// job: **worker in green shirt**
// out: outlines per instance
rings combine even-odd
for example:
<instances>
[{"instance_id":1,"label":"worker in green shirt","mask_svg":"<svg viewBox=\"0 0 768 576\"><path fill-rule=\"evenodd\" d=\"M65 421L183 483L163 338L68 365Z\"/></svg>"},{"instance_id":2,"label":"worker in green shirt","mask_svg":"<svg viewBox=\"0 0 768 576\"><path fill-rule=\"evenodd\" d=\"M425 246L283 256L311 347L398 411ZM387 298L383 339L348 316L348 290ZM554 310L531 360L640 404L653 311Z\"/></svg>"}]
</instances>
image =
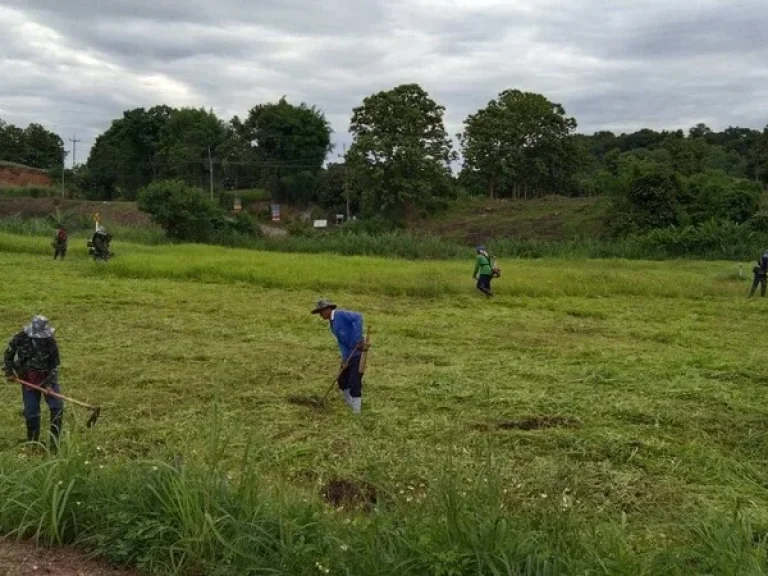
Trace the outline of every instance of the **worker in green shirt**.
<instances>
[{"instance_id":1,"label":"worker in green shirt","mask_svg":"<svg viewBox=\"0 0 768 576\"><path fill-rule=\"evenodd\" d=\"M477 279L477 288L489 298L494 296L491 289L491 281L496 274L491 257L488 252L485 246L479 245L476 249L477 255L473 278Z\"/></svg>"}]
</instances>

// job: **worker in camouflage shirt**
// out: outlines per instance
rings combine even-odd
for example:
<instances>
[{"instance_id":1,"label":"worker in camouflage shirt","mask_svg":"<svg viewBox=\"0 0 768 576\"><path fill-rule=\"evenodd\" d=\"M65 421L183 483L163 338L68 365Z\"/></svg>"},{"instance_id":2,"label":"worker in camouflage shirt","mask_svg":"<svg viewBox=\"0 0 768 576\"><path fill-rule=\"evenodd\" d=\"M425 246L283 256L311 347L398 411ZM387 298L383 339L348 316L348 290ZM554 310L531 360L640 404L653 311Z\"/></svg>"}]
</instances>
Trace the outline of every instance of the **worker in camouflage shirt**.
<instances>
[{"instance_id":1,"label":"worker in camouflage shirt","mask_svg":"<svg viewBox=\"0 0 768 576\"><path fill-rule=\"evenodd\" d=\"M58 372L60 361L58 346L54 336L55 329L51 326L47 318L38 315L33 318L30 324L26 326L12 338L5 352L3 368L7 378L12 380L15 376L25 381L59 393ZM27 429L27 442L38 442L40 433L40 408L41 392L22 386L22 396ZM56 450L63 421L63 412L64 406L62 400L46 394L45 399L50 411L51 450Z\"/></svg>"},{"instance_id":2,"label":"worker in camouflage shirt","mask_svg":"<svg viewBox=\"0 0 768 576\"><path fill-rule=\"evenodd\" d=\"M66 255L68 244L68 237L66 229L63 225L58 225L57 233L52 243L54 250L54 260L58 259L60 256L63 261Z\"/></svg>"}]
</instances>

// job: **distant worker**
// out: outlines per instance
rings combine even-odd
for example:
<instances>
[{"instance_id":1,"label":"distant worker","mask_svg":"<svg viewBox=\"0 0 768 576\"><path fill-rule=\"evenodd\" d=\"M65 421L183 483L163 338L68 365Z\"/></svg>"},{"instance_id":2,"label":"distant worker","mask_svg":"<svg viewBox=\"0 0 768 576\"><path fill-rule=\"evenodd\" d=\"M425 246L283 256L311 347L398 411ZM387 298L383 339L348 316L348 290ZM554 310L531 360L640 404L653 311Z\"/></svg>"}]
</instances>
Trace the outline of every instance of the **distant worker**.
<instances>
[{"instance_id":1,"label":"distant worker","mask_svg":"<svg viewBox=\"0 0 768 576\"><path fill-rule=\"evenodd\" d=\"M494 266L493 259L490 255L485 246L481 245L476 247L476 263L473 276L477 281L476 287L489 298L493 297L491 286L491 280L500 275L500 271Z\"/></svg>"},{"instance_id":2,"label":"distant worker","mask_svg":"<svg viewBox=\"0 0 768 576\"><path fill-rule=\"evenodd\" d=\"M761 288L761 296L765 298L768 281L768 251L767 249L757 261L757 265L753 269L754 277L752 286L749 295L752 298L759 284Z\"/></svg>"},{"instance_id":3,"label":"distant worker","mask_svg":"<svg viewBox=\"0 0 768 576\"><path fill-rule=\"evenodd\" d=\"M6 377L13 381L18 378L24 381L60 393L58 375L60 360L58 345L54 336L55 329L51 325L46 317L37 315L32 318L31 322L13 337L5 351L3 367ZM22 385L22 397L27 430L27 442L39 442L41 416L40 411L41 392ZM64 404L60 399L46 394L45 399L50 411L50 451L56 451L63 422Z\"/></svg>"},{"instance_id":4,"label":"distant worker","mask_svg":"<svg viewBox=\"0 0 768 576\"><path fill-rule=\"evenodd\" d=\"M88 245L90 254L94 260L107 260L113 255L110 251L110 245L112 237L102 226L98 226L95 231L89 244Z\"/></svg>"},{"instance_id":5,"label":"distant worker","mask_svg":"<svg viewBox=\"0 0 768 576\"><path fill-rule=\"evenodd\" d=\"M66 255L68 244L68 237L66 229L63 225L59 225L52 244L54 249L54 261L60 257L63 261Z\"/></svg>"},{"instance_id":6,"label":"distant worker","mask_svg":"<svg viewBox=\"0 0 768 576\"><path fill-rule=\"evenodd\" d=\"M367 345L363 338L363 318L361 314L354 312L338 309L336 305L330 301L321 299L312 310L312 314L317 314L329 323L330 330L337 339L340 352L343 370L337 382L345 400L354 414L360 414L362 407L362 380L363 376L360 371L361 354L367 350Z\"/></svg>"}]
</instances>

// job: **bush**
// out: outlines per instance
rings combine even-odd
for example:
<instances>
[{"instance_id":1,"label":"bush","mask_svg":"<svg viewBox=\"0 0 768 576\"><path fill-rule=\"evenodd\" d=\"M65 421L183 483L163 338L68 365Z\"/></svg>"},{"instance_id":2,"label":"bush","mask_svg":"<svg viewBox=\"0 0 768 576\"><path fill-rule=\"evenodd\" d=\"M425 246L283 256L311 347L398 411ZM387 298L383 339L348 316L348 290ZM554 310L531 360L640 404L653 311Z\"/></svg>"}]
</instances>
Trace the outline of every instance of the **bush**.
<instances>
[{"instance_id":1,"label":"bush","mask_svg":"<svg viewBox=\"0 0 768 576\"><path fill-rule=\"evenodd\" d=\"M662 171L639 176L632 181L627 198L629 203L630 218L639 229L646 230L665 227L677 224L680 218L680 207L678 201L678 196L681 191L681 184L676 175Z\"/></svg>"},{"instance_id":2,"label":"bush","mask_svg":"<svg viewBox=\"0 0 768 576\"><path fill-rule=\"evenodd\" d=\"M180 241L207 242L215 231L226 226L223 210L206 197L203 190L190 187L180 180L156 181L141 190L138 197L138 205L139 209L150 214L153 221L162 227L170 239Z\"/></svg>"},{"instance_id":3,"label":"bush","mask_svg":"<svg viewBox=\"0 0 768 576\"><path fill-rule=\"evenodd\" d=\"M395 223L381 216L375 216L367 219L347 221L342 227L343 232L355 234L360 234L379 235L395 231L398 227Z\"/></svg>"},{"instance_id":4,"label":"bush","mask_svg":"<svg viewBox=\"0 0 768 576\"><path fill-rule=\"evenodd\" d=\"M764 211L760 211L752 216L748 223L751 229L757 232L768 232L768 212Z\"/></svg>"},{"instance_id":5,"label":"bush","mask_svg":"<svg viewBox=\"0 0 768 576\"><path fill-rule=\"evenodd\" d=\"M720 216L738 223L743 223L748 221L753 215L757 213L760 207L760 199L763 187L758 183L742 179L733 181L728 192L720 201Z\"/></svg>"},{"instance_id":6,"label":"bush","mask_svg":"<svg viewBox=\"0 0 768 576\"><path fill-rule=\"evenodd\" d=\"M232 218L229 221L232 231L238 234L248 236L260 236L260 229L251 215L246 212L242 212L237 214Z\"/></svg>"}]
</instances>

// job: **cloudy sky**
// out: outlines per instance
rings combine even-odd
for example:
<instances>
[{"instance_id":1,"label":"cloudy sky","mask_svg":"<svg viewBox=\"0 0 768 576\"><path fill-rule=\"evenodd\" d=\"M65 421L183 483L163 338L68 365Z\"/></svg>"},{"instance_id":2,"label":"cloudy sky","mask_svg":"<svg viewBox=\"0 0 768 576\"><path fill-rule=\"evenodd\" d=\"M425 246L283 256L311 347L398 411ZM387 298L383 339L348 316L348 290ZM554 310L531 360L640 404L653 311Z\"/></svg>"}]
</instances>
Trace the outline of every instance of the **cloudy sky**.
<instances>
[{"instance_id":1,"label":"cloudy sky","mask_svg":"<svg viewBox=\"0 0 768 576\"><path fill-rule=\"evenodd\" d=\"M213 108L222 118L245 114L251 106L286 96L293 102L304 101L323 109L334 127L337 144L350 140L346 132L351 110L365 95L406 82L418 82L447 109L446 120L451 134L460 131L462 120L506 87L540 92L563 104L585 133L603 129L629 131L642 127L686 128L701 121L717 129L735 125L763 128L768 120L768 7L764 0L127 0L0 0L0 118L21 126L38 121L68 140L75 133L79 139L78 160L83 161L94 138L127 108L160 104Z\"/></svg>"}]
</instances>

